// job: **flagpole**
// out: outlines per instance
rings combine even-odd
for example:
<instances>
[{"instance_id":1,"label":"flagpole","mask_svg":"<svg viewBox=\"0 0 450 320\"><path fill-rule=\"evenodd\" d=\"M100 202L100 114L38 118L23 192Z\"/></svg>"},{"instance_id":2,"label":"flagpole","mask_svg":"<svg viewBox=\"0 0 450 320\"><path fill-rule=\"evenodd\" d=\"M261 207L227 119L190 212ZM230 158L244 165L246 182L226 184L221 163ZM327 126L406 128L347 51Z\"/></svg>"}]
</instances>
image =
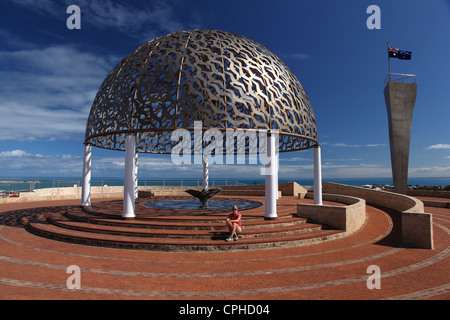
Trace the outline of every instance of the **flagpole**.
<instances>
[{"instance_id":1,"label":"flagpole","mask_svg":"<svg viewBox=\"0 0 450 320\"><path fill-rule=\"evenodd\" d=\"M389 74L388 72L389 81L391 81L391 69L390 64L389 49L389 44L387 41L388 56L388 70Z\"/></svg>"}]
</instances>

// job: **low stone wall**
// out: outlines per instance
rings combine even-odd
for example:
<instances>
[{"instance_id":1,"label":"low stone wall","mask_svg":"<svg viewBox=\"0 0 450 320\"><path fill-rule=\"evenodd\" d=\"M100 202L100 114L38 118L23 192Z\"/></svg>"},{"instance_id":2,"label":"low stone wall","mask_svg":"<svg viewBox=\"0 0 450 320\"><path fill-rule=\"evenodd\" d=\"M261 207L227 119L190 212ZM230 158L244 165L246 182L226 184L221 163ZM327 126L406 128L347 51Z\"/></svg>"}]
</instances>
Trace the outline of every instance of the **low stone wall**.
<instances>
[{"instance_id":1,"label":"low stone wall","mask_svg":"<svg viewBox=\"0 0 450 320\"><path fill-rule=\"evenodd\" d=\"M33 201L59 200L72 199L81 199L82 187L65 187L63 188L57 188L37 189L31 192L21 192L19 197L9 198L0 198L0 204L5 203L30 202ZM162 196L189 196L184 190L192 189L201 191L202 187L172 186L138 186L139 197ZM212 188L219 188L223 191L219 195L255 196L265 196L265 185L240 185L236 186L227 186L209 187ZM101 187L91 187L91 199L98 198L123 198L123 186L105 186ZM291 195L306 194L307 190L295 182L279 183L279 198L283 195Z\"/></svg>"},{"instance_id":2,"label":"low stone wall","mask_svg":"<svg viewBox=\"0 0 450 320\"><path fill-rule=\"evenodd\" d=\"M408 190L407 195L418 197L425 197L421 199L425 206L445 208L450 208L450 191L446 191L442 190L441 191L435 190Z\"/></svg>"},{"instance_id":3,"label":"low stone wall","mask_svg":"<svg viewBox=\"0 0 450 320\"><path fill-rule=\"evenodd\" d=\"M450 208L450 198L449 201L438 201L426 199L427 200L423 199L421 201L423 202L424 206L434 207L443 208Z\"/></svg>"},{"instance_id":4,"label":"low stone wall","mask_svg":"<svg viewBox=\"0 0 450 320\"><path fill-rule=\"evenodd\" d=\"M237 195L260 196L265 196L265 185L241 185L239 186L221 186L217 187L222 190L221 195ZM304 197L308 191L303 187L295 182L287 182L285 183L278 183L279 197L284 196L293 196L297 197L299 193Z\"/></svg>"},{"instance_id":5,"label":"low stone wall","mask_svg":"<svg viewBox=\"0 0 450 320\"><path fill-rule=\"evenodd\" d=\"M284 196L291 196L298 197L300 194L300 198L304 198L307 193L307 190L302 186L295 182L288 182L286 183L280 183L278 187Z\"/></svg>"},{"instance_id":6,"label":"low stone wall","mask_svg":"<svg viewBox=\"0 0 450 320\"><path fill-rule=\"evenodd\" d=\"M138 189L139 195L142 194L149 193L149 195L156 196L189 196L189 194L185 192L186 190L191 189L201 191L203 187L198 187L176 186L139 186Z\"/></svg>"},{"instance_id":7,"label":"low stone wall","mask_svg":"<svg viewBox=\"0 0 450 320\"><path fill-rule=\"evenodd\" d=\"M442 191L436 190L408 190L407 193L407 195L411 196L415 196L430 197L445 198L450 199L450 191L440 190Z\"/></svg>"},{"instance_id":8,"label":"low stone wall","mask_svg":"<svg viewBox=\"0 0 450 320\"><path fill-rule=\"evenodd\" d=\"M218 195L249 196L265 196L265 190L264 185L246 185L242 186L224 186L210 187L211 190L217 188L222 190ZM145 187L139 187L139 192L143 194L150 194L154 196L189 196L184 190L191 189L201 191L203 187L184 187L178 186L174 187L154 186L147 186ZM279 196L281 196L281 192L279 190Z\"/></svg>"},{"instance_id":9,"label":"low stone wall","mask_svg":"<svg viewBox=\"0 0 450 320\"><path fill-rule=\"evenodd\" d=\"M366 220L366 204L365 200L359 198L334 194L322 194L322 199L326 201L336 202L344 204L343 206L304 204L297 204L297 216L310 219L316 223L328 225L334 229L344 230L349 234L359 230L364 224Z\"/></svg>"},{"instance_id":10,"label":"low stone wall","mask_svg":"<svg viewBox=\"0 0 450 320\"><path fill-rule=\"evenodd\" d=\"M0 204L5 203L31 202L36 201L60 200L73 199L81 199L82 187L65 187L63 188L51 188L37 189L31 192L21 192L18 197L10 198L0 198ZM91 187L91 199L96 198L119 198L123 197L123 187L119 186L108 186L104 187Z\"/></svg>"},{"instance_id":11,"label":"low stone wall","mask_svg":"<svg viewBox=\"0 0 450 320\"><path fill-rule=\"evenodd\" d=\"M367 203L389 208L402 213L401 215L402 225L402 240L404 244L415 247L431 249L434 249L432 219L432 215L428 213L424 213L424 207L423 202L413 197L392 192L356 187L333 183L325 182L323 185L323 192L344 195L352 196L365 199Z\"/></svg>"}]
</instances>

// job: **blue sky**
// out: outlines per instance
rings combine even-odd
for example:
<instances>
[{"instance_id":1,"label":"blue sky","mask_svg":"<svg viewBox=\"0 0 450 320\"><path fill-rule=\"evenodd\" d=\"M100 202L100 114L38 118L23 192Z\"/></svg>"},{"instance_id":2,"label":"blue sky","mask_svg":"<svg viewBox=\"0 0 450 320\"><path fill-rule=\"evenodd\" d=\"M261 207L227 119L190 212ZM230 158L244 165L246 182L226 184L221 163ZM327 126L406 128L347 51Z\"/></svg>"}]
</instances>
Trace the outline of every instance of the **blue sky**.
<instances>
[{"instance_id":1,"label":"blue sky","mask_svg":"<svg viewBox=\"0 0 450 320\"><path fill-rule=\"evenodd\" d=\"M324 0L226 0L121 1L105 0L1 0L0 5L0 179L29 177L81 177L84 133L88 114L97 90L108 73L127 54L149 40L175 31L202 28L216 29L237 33L262 44L283 60L299 79L309 96L316 118L322 150L323 178L391 177L387 116L383 93L384 81L388 71L386 41L400 49L412 51L412 61L391 60L392 72L417 74L418 91L412 126L409 172L410 177L450 177L450 5L449 0L405 0L385 1L346 0L342 1ZM178 179L201 178L201 165L177 166L171 163L170 156L140 154L139 179L173 178ZM304 179L313 177L313 150L280 155L280 178ZM93 148L93 178L108 177L123 177L124 153ZM211 178L261 178L258 166L240 165L217 165L210 168ZM74 4L81 8L81 30L70 30L66 27L67 7ZM381 8L381 29L369 30L365 24L369 16L365 11L370 4Z\"/></svg>"}]
</instances>

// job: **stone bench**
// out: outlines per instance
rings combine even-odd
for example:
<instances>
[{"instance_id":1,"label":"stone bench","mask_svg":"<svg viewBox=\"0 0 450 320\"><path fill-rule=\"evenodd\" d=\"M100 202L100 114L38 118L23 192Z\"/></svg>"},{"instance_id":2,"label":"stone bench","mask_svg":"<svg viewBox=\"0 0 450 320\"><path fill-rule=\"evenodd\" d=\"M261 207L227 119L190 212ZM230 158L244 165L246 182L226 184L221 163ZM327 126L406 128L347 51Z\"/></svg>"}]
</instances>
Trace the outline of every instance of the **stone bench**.
<instances>
[{"instance_id":1,"label":"stone bench","mask_svg":"<svg viewBox=\"0 0 450 320\"><path fill-rule=\"evenodd\" d=\"M334 229L343 230L350 234L360 229L364 224L366 220L366 204L364 199L348 196L333 194L323 194L322 199L326 201L336 202L345 204L341 206L331 205L319 205L303 203L297 204L297 216L300 217L309 219L314 222L327 225Z\"/></svg>"},{"instance_id":2,"label":"stone bench","mask_svg":"<svg viewBox=\"0 0 450 320\"><path fill-rule=\"evenodd\" d=\"M372 204L392 209L401 213L402 226L402 240L404 244L414 247L432 249L434 248L433 235L432 215L424 212L424 206L423 202L413 197L388 191L376 190L344 185L335 183L327 182L323 184L323 192L358 197L364 199L368 204Z\"/></svg>"}]
</instances>

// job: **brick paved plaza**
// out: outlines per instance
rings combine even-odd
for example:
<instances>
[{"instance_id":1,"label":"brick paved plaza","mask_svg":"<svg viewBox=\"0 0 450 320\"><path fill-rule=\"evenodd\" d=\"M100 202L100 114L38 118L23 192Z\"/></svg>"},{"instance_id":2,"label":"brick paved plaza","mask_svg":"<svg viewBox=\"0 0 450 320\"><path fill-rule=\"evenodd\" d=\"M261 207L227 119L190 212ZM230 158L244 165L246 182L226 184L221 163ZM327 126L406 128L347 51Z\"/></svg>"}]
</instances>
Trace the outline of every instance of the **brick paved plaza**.
<instances>
[{"instance_id":1,"label":"brick paved plaza","mask_svg":"<svg viewBox=\"0 0 450 320\"><path fill-rule=\"evenodd\" d=\"M422 299L445 300L450 298L449 248L450 208L425 207L425 212L433 213L435 250L402 247L399 238L400 214L368 205L366 210L368 218L363 228L350 236L308 245L262 249L210 251L172 252L108 248L70 243L48 239L32 234L25 229L23 224L31 219L41 219L58 207L79 208L79 199L27 203L3 204L0 208L0 299L163 299L193 299L197 300L212 299L224 300L235 299L255 300L342 299ZM78 265L81 271L81 288L69 290L66 284L69 275L66 268L71 265ZM372 265L379 266L381 273L381 289L368 289L367 284L368 277L367 268ZM278 203L280 210L295 210L295 203L301 201L293 197L281 197ZM114 200L94 200L92 206L106 206ZM258 209L262 217L265 211L263 206ZM264 202L264 197L253 197L258 201Z\"/></svg>"}]
</instances>

